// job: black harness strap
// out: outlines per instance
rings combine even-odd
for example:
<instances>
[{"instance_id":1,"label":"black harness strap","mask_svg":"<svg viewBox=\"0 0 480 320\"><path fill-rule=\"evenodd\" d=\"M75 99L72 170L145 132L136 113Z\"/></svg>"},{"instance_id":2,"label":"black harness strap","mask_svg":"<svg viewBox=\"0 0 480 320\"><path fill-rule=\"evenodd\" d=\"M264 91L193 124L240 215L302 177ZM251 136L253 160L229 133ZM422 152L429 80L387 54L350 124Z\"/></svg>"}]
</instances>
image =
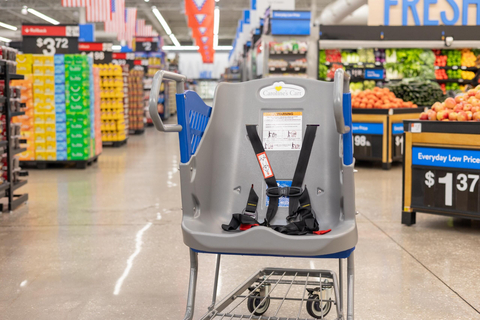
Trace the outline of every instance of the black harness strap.
<instances>
[{"instance_id":1,"label":"black harness strap","mask_svg":"<svg viewBox=\"0 0 480 320\"><path fill-rule=\"evenodd\" d=\"M256 214L259 197L254 190L254 185L252 184L249 194L246 207L244 212L240 214L233 214L232 218L229 224L222 224L223 230L227 231L231 231L235 230L243 224L254 225L259 223L256 219Z\"/></svg>"},{"instance_id":2,"label":"black harness strap","mask_svg":"<svg viewBox=\"0 0 480 320\"><path fill-rule=\"evenodd\" d=\"M256 125L246 125L247 133L255 153L264 177L266 184L269 188L277 188L277 182L269 161L257 132ZM264 224L268 226L275 216L278 208L279 197L282 195L280 194L276 195L271 195L268 207Z\"/></svg>"},{"instance_id":3,"label":"black harness strap","mask_svg":"<svg viewBox=\"0 0 480 320\"><path fill-rule=\"evenodd\" d=\"M291 188L301 188L302 187L307 168L314 142L317 128L317 125L307 125L306 130L298 160L294 175L292 181ZM297 210L299 201L299 196L289 196L289 215L291 215Z\"/></svg>"}]
</instances>

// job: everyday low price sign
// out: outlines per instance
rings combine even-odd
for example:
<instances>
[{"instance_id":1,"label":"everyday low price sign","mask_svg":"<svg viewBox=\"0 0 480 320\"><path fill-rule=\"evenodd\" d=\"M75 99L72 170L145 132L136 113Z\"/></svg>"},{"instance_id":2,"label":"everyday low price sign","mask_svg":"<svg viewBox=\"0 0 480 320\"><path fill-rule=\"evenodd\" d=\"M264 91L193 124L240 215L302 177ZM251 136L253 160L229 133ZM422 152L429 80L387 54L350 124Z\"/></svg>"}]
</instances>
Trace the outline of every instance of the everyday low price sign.
<instances>
[{"instance_id":1,"label":"everyday low price sign","mask_svg":"<svg viewBox=\"0 0 480 320\"><path fill-rule=\"evenodd\" d=\"M368 25L375 26L383 25L386 26L426 26L449 25L480 25L480 3L476 0L368 0L369 10Z\"/></svg>"}]
</instances>

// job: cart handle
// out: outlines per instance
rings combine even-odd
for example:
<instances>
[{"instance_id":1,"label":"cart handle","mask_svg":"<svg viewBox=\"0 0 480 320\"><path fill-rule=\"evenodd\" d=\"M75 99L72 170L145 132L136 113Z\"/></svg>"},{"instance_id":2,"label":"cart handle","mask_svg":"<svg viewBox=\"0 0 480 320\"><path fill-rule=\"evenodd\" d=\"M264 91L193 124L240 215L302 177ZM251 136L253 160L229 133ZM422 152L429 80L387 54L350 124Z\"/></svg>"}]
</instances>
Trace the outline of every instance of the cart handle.
<instances>
[{"instance_id":1,"label":"cart handle","mask_svg":"<svg viewBox=\"0 0 480 320\"><path fill-rule=\"evenodd\" d=\"M184 84L186 80L186 76L163 70L159 70L154 76L152 83L152 87L150 92L149 105L149 112L153 122L155 126L158 131L169 132L179 132L182 130L182 126L178 124L169 124L165 125L162 121L159 115L157 107L158 100L160 88L163 79L172 80L176 82L176 88L177 94L184 94Z\"/></svg>"},{"instance_id":2,"label":"cart handle","mask_svg":"<svg viewBox=\"0 0 480 320\"><path fill-rule=\"evenodd\" d=\"M334 106L334 112L336 123L338 133L343 134L347 133L351 130L349 126L345 126L343 110L343 94L349 92L349 84L350 76L341 69L336 69L334 77L334 98L333 102Z\"/></svg>"}]
</instances>

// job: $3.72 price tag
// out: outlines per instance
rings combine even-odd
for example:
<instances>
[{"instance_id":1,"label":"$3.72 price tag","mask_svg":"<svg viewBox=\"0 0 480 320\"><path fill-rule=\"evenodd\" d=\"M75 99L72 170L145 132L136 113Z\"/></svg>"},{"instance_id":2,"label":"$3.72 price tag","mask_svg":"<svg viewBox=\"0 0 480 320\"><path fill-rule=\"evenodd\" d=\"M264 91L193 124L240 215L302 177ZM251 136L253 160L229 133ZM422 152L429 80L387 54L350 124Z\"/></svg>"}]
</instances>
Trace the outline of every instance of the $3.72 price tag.
<instances>
[{"instance_id":1,"label":"$3.72 price tag","mask_svg":"<svg viewBox=\"0 0 480 320\"><path fill-rule=\"evenodd\" d=\"M480 214L479 199L480 198L479 185L480 174L472 172L467 172L452 170L443 170L439 169L414 167L412 171L412 206L417 207L424 207L432 209L443 209Z\"/></svg>"},{"instance_id":2,"label":"$3.72 price tag","mask_svg":"<svg viewBox=\"0 0 480 320\"><path fill-rule=\"evenodd\" d=\"M66 54L78 53L78 38L70 37L54 36L50 37L46 36L37 36L33 37L29 36L23 36L23 51L26 53L41 54L45 55Z\"/></svg>"},{"instance_id":3,"label":"$3.72 price tag","mask_svg":"<svg viewBox=\"0 0 480 320\"><path fill-rule=\"evenodd\" d=\"M45 55L53 55L57 53L57 49L64 49L68 50L69 46L68 42L68 38L64 37L58 37L52 38L54 37L40 38L40 37L36 39L36 46L41 49L42 49L42 53Z\"/></svg>"}]
</instances>

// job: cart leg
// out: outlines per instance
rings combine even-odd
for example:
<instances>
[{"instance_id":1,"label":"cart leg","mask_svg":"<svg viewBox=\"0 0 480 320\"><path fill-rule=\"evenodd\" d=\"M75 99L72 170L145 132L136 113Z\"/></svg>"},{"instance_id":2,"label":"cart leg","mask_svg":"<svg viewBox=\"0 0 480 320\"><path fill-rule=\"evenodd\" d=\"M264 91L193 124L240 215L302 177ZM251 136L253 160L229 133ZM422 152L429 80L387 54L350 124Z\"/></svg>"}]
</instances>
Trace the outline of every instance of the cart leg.
<instances>
[{"instance_id":1,"label":"cart leg","mask_svg":"<svg viewBox=\"0 0 480 320\"><path fill-rule=\"evenodd\" d=\"M412 212L404 211L402 213L402 224L404 224L408 226L410 226L414 224L416 224L416 212Z\"/></svg>"},{"instance_id":2,"label":"cart leg","mask_svg":"<svg viewBox=\"0 0 480 320\"><path fill-rule=\"evenodd\" d=\"M214 285L212 299L212 303L208 308L209 312L210 311L214 308L216 301L217 290L218 284L219 271L220 267L221 255L219 254L217 254L216 261L216 267L215 272Z\"/></svg>"},{"instance_id":3,"label":"cart leg","mask_svg":"<svg viewBox=\"0 0 480 320\"><path fill-rule=\"evenodd\" d=\"M382 169L385 170L390 170L392 166L392 163L382 163Z\"/></svg>"},{"instance_id":4,"label":"cart leg","mask_svg":"<svg viewBox=\"0 0 480 320\"><path fill-rule=\"evenodd\" d=\"M339 259L339 299L338 304L339 302L339 308L342 314L343 314L343 260L341 259Z\"/></svg>"},{"instance_id":5,"label":"cart leg","mask_svg":"<svg viewBox=\"0 0 480 320\"><path fill-rule=\"evenodd\" d=\"M187 305L184 320L193 320L195 300L196 290L197 277L198 267L198 253L197 253L190 249L190 276L188 293L187 300Z\"/></svg>"},{"instance_id":6,"label":"cart leg","mask_svg":"<svg viewBox=\"0 0 480 320\"><path fill-rule=\"evenodd\" d=\"M350 256L347 259L347 320L354 320L354 252L352 252Z\"/></svg>"}]
</instances>

